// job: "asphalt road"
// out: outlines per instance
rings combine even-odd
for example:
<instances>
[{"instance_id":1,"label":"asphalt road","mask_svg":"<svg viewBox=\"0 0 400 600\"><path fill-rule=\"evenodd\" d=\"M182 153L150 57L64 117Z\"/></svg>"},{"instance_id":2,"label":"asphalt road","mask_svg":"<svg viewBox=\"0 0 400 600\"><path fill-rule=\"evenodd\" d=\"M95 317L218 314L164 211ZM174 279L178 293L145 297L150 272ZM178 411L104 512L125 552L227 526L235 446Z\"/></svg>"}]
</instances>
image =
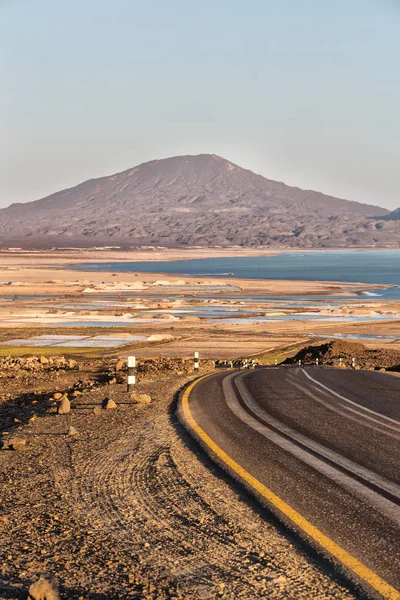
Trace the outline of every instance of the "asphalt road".
<instances>
[{"instance_id":1,"label":"asphalt road","mask_svg":"<svg viewBox=\"0 0 400 600\"><path fill-rule=\"evenodd\" d=\"M348 575L362 584L372 597L400 598L400 526L400 379L381 373L313 368L285 368L279 367L240 372L221 372L198 381L184 396L179 409L181 418L210 454L227 470L279 516L325 554L332 553Z\"/></svg>"}]
</instances>

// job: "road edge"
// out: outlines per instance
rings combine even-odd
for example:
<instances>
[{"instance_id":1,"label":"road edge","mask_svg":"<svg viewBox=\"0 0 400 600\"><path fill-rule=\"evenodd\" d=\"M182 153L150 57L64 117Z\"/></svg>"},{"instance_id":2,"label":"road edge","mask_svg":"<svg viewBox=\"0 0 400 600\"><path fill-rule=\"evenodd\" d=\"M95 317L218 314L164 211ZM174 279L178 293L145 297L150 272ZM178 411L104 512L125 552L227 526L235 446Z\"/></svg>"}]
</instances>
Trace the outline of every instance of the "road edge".
<instances>
[{"instance_id":1,"label":"road edge","mask_svg":"<svg viewBox=\"0 0 400 600\"><path fill-rule=\"evenodd\" d=\"M191 391L199 383L216 373L208 373L189 383L179 394L176 412L178 420L209 456L215 462L236 481L243 485L249 493L266 506L277 516L279 520L296 532L310 541L312 546L318 550L320 554L329 558L354 575L365 585L386 600L400 600L400 593L388 583L332 540L299 513L260 482L224 452L198 424L193 417L189 404Z\"/></svg>"}]
</instances>

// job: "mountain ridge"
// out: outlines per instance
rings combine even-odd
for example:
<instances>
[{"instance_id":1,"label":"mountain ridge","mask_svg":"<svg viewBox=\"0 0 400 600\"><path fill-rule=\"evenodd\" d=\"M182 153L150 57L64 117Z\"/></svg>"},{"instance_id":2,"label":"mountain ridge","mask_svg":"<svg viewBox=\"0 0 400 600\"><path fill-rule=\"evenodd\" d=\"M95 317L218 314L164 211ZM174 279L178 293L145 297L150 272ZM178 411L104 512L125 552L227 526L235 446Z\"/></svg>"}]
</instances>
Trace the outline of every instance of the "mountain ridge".
<instances>
[{"instance_id":1,"label":"mountain ridge","mask_svg":"<svg viewBox=\"0 0 400 600\"><path fill-rule=\"evenodd\" d=\"M38 200L26 203L16 203L0 210L0 242L4 247L11 239L39 245L64 245L73 242L85 245L107 243L132 246L149 245L180 246L198 245L225 246L234 245L254 247L312 247L373 246L400 246L400 229L395 221L385 220L390 211L380 207L333 197L314 190L306 190L268 179L216 155L202 154L180 156L150 161L112 175L91 179ZM389 242L384 240L383 230L389 237Z\"/></svg>"}]
</instances>

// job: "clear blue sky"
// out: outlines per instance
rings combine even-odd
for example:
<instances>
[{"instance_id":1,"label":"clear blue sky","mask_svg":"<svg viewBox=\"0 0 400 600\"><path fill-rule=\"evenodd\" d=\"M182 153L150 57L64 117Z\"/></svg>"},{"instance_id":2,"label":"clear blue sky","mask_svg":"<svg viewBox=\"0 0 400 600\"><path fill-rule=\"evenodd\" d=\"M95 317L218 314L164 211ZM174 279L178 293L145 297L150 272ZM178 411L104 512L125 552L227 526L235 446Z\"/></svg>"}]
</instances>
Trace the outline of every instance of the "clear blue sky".
<instances>
[{"instance_id":1,"label":"clear blue sky","mask_svg":"<svg viewBox=\"0 0 400 600\"><path fill-rule=\"evenodd\" d=\"M400 0L201 0L0 0L0 206L35 199L90 178L120 171L147 160L180 154L215 153L267 177L294 185L393 208L400 206Z\"/></svg>"}]
</instances>

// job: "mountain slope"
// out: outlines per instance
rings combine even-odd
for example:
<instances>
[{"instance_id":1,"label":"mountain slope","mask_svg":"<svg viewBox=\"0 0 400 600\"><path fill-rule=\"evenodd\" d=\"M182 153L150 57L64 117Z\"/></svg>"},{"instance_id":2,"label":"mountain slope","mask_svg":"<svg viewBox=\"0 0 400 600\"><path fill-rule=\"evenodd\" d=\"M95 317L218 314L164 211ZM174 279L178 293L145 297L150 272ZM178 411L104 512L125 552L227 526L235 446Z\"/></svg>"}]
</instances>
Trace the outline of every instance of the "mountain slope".
<instances>
[{"instance_id":1,"label":"mountain slope","mask_svg":"<svg viewBox=\"0 0 400 600\"><path fill-rule=\"evenodd\" d=\"M214 155L176 157L148 162L118 174L89 181L34 202L13 205L0 211L0 242L7 245L11 240L28 245L94 245L105 244L137 246L144 245L179 246L191 245L319 247L386 245L385 236L390 238L389 245L399 246L400 228L392 223L379 220L389 212L378 207L340 199L310 191L306 191L264 178Z\"/></svg>"},{"instance_id":2,"label":"mountain slope","mask_svg":"<svg viewBox=\"0 0 400 600\"><path fill-rule=\"evenodd\" d=\"M400 220L400 208L398 208L381 218L391 221Z\"/></svg>"}]
</instances>

